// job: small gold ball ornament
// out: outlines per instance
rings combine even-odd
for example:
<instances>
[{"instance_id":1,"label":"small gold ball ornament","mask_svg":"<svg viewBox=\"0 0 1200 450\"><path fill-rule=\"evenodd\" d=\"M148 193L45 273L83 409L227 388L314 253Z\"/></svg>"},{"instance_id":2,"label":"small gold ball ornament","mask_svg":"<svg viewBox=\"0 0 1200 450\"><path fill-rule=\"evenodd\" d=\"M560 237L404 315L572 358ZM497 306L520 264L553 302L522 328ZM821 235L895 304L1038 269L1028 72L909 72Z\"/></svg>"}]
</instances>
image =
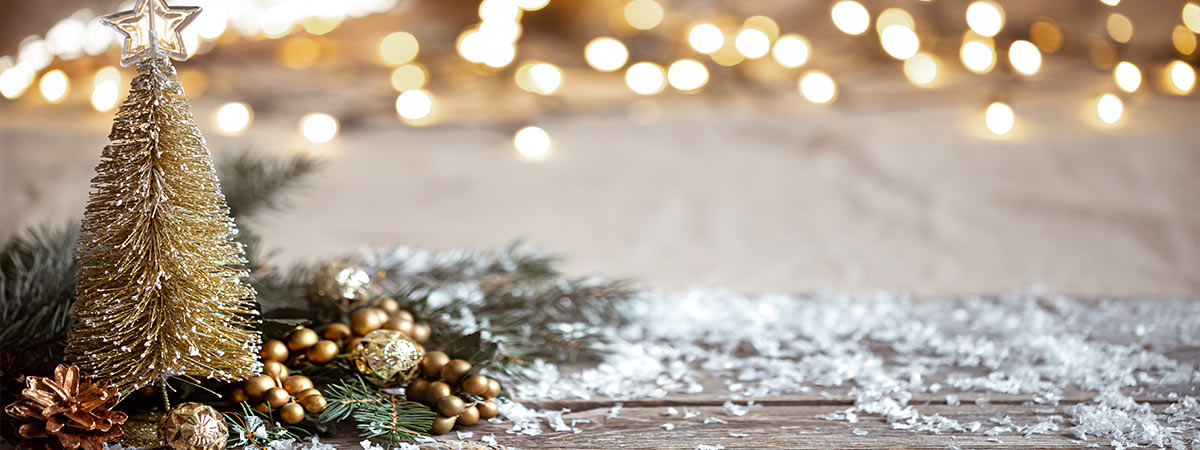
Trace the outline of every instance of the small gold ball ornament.
<instances>
[{"instance_id":1,"label":"small gold ball ornament","mask_svg":"<svg viewBox=\"0 0 1200 450\"><path fill-rule=\"evenodd\" d=\"M259 401L268 390L277 386L276 381L269 376L265 375L259 375L246 381L243 388L247 396L252 400Z\"/></svg>"},{"instance_id":2,"label":"small gold ball ornament","mask_svg":"<svg viewBox=\"0 0 1200 450\"><path fill-rule=\"evenodd\" d=\"M225 447L228 436L228 431L222 415L210 406L198 403L183 403L168 411L159 422L157 430L159 444L167 449L176 450L219 450Z\"/></svg>"},{"instance_id":3,"label":"small gold ball ornament","mask_svg":"<svg viewBox=\"0 0 1200 450\"><path fill-rule=\"evenodd\" d=\"M300 403L307 412L314 414L321 413L325 408L327 404L327 401L321 394L307 396L301 399Z\"/></svg>"},{"instance_id":4,"label":"small gold ball ornament","mask_svg":"<svg viewBox=\"0 0 1200 450\"><path fill-rule=\"evenodd\" d=\"M289 355L287 346L280 340L273 339L264 342L259 355L265 360L269 360L282 363L288 359Z\"/></svg>"},{"instance_id":5,"label":"small gold ball ornament","mask_svg":"<svg viewBox=\"0 0 1200 450\"><path fill-rule=\"evenodd\" d=\"M412 322L416 322L415 318L412 313L406 310L400 310L393 313L392 312L392 316L398 318Z\"/></svg>"},{"instance_id":6,"label":"small gold ball ornament","mask_svg":"<svg viewBox=\"0 0 1200 450\"><path fill-rule=\"evenodd\" d=\"M394 386L411 380L418 370L418 365L424 356L424 350L411 339L399 331L389 330L375 330L366 335L353 351L350 358L359 372L367 376L374 383L381 386Z\"/></svg>"},{"instance_id":7,"label":"small gold ball ornament","mask_svg":"<svg viewBox=\"0 0 1200 450\"><path fill-rule=\"evenodd\" d=\"M348 325L341 323L334 323L327 326L323 332L322 337L327 340L340 341L350 337L352 332Z\"/></svg>"},{"instance_id":8,"label":"small gold ball ornament","mask_svg":"<svg viewBox=\"0 0 1200 450\"><path fill-rule=\"evenodd\" d=\"M485 398L493 398L499 396L501 391L501 385L497 380L493 379L488 379L488 386L487 391L482 394Z\"/></svg>"},{"instance_id":9,"label":"small gold ball ornament","mask_svg":"<svg viewBox=\"0 0 1200 450\"><path fill-rule=\"evenodd\" d=\"M434 420L430 432L432 434L439 435L447 433L452 429L456 421L457 417L447 417L438 415Z\"/></svg>"},{"instance_id":10,"label":"small gold ball ornament","mask_svg":"<svg viewBox=\"0 0 1200 450\"><path fill-rule=\"evenodd\" d=\"M479 410L474 405L466 408L458 415L458 419L457 423L468 426L476 424L480 418Z\"/></svg>"},{"instance_id":11,"label":"small gold ball ornament","mask_svg":"<svg viewBox=\"0 0 1200 450\"><path fill-rule=\"evenodd\" d=\"M425 397L425 391L427 390L430 383L426 380L418 378L410 383L406 389L405 393L408 400L419 402L423 402Z\"/></svg>"},{"instance_id":12,"label":"small gold ball ornament","mask_svg":"<svg viewBox=\"0 0 1200 450\"><path fill-rule=\"evenodd\" d=\"M412 334L411 337L419 343L423 343L428 341L431 336L431 330L430 326L424 323L418 323L413 326Z\"/></svg>"},{"instance_id":13,"label":"small gold ball ornament","mask_svg":"<svg viewBox=\"0 0 1200 450\"><path fill-rule=\"evenodd\" d=\"M268 360L263 362L263 374L269 376L278 382L280 382L288 378L290 372L284 364L273 360Z\"/></svg>"},{"instance_id":14,"label":"small gold ball ornament","mask_svg":"<svg viewBox=\"0 0 1200 450\"><path fill-rule=\"evenodd\" d=\"M430 377L439 377L443 368L450 360L449 356L445 353L440 351L434 351L432 352L428 352L421 363L425 376Z\"/></svg>"},{"instance_id":15,"label":"small gold ball ornament","mask_svg":"<svg viewBox=\"0 0 1200 450\"><path fill-rule=\"evenodd\" d=\"M372 305L390 315L395 314L399 311L399 304L395 299L385 297L376 300Z\"/></svg>"},{"instance_id":16,"label":"small gold ball ornament","mask_svg":"<svg viewBox=\"0 0 1200 450\"><path fill-rule=\"evenodd\" d=\"M287 346L291 351L300 352L305 350L313 346L319 341L319 337L315 331L307 328L298 328L290 333L287 338Z\"/></svg>"},{"instance_id":17,"label":"small gold ball ornament","mask_svg":"<svg viewBox=\"0 0 1200 450\"><path fill-rule=\"evenodd\" d=\"M366 298L369 294L370 278L369 274L358 267L343 263L331 262L317 268L314 272L309 287L309 297L320 306L332 306L343 312L348 312L365 304Z\"/></svg>"},{"instance_id":18,"label":"small gold ball ornament","mask_svg":"<svg viewBox=\"0 0 1200 450\"><path fill-rule=\"evenodd\" d=\"M288 378L284 383L285 390L290 394L298 394L306 390L314 388L313 382L305 376L301 375L295 375Z\"/></svg>"},{"instance_id":19,"label":"small gold ball ornament","mask_svg":"<svg viewBox=\"0 0 1200 450\"><path fill-rule=\"evenodd\" d=\"M444 416L458 416L466 407L465 402L458 396L450 395L452 396L446 396L440 399L437 404L437 411Z\"/></svg>"},{"instance_id":20,"label":"small gold ball ornament","mask_svg":"<svg viewBox=\"0 0 1200 450\"><path fill-rule=\"evenodd\" d=\"M430 383L426 389L424 398L426 402L434 405L443 398L452 395L452 390L449 384L442 381L436 381L431 383Z\"/></svg>"},{"instance_id":21,"label":"small gold ball ornament","mask_svg":"<svg viewBox=\"0 0 1200 450\"><path fill-rule=\"evenodd\" d=\"M414 329L414 324L410 321L398 317L390 319L384 324L383 328L386 329L400 331L406 335L412 337Z\"/></svg>"},{"instance_id":22,"label":"small gold ball ornament","mask_svg":"<svg viewBox=\"0 0 1200 450\"><path fill-rule=\"evenodd\" d=\"M307 360L313 364L322 365L331 362L337 357L339 348L336 342L329 340L323 340L307 350L306 355Z\"/></svg>"},{"instance_id":23,"label":"small gold ball ornament","mask_svg":"<svg viewBox=\"0 0 1200 450\"><path fill-rule=\"evenodd\" d=\"M459 383L466 375L470 371L472 366L467 361L459 359L455 359L448 362L442 369L440 374L442 379L448 383L453 384Z\"/></svg>"},{"instance_id":24,"label":"small gold ball ornament","mask_svg":"<svg viewBox=\"0 0 1200 450\"><path fill-rule=\"evenodd\" d=\"M297 400L302 400L312 395L321 395L318 389L310 388L293 395Z\"/></svg>"},{"instance_id":25,"label":"small gold ball ornament","mask_svg":"<svg viewBox=\"0 0 1200 450\"><path fill-rule=\"evenodd\" d=\"M479 411L480 418L485 420L490 419L497 416L499 412L498 406L493 400L488 400L483 402L476 405L476 406Z\"/></svg>"},{"instance_id":26,"label":"small gold ball ornament","mask_svg":"<svg viewBox=\"0 0 1200 450\"><path fill-rule=\"evenodd\" d=\"M352 314L350 321L350 327L355 334L363 336L382 327L383 323L379 314L380 310L372 308L366 308L359 310Z\"/></svg>"},{"instance_id":27,"label":"small gold ball ornament","mask_svg":"<svg viewBox=\"0 0 1200 450\"><path fill-rule=\"evenodd\" d=\"M282 388L272 388L264 394L263 399L271 408L276 409L280 408L290 400L290 396L287 391Z\"/></svg>"},{"instance_id":28,"label":"small gold ball ornament","mask_svg":"<svg viewBox=\"0 0 1200 450\"><path fill-rule=\"evenodd\" d=\"M294 403L287 403L280 408L279 415L284 422L288 424L296 424L302 421L305 415L305 409L300 404Z\"/></svg>"},{"instance_id":29,"label":"small gold ball ornament","mask_svg":"<svg viewBox=\"0 0 1200 450\"><path fill-rule=\"evenodd\" d=\"M468 394L477 395L481 395L487 391L488 387L488 379L486 376L479 374L475 374L468 377L462 384L462 390Z\"/></svg>"}]
</instances>

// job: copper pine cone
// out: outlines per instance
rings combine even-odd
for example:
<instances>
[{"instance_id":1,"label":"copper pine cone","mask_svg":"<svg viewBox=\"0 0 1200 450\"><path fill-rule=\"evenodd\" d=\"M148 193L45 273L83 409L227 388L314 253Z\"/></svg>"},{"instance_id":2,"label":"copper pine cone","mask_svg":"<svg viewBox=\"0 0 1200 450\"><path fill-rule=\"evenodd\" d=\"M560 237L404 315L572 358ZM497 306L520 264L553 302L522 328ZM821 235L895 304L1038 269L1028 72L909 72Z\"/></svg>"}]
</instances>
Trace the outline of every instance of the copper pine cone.
<instances>
[{"instance_id":1,"label":"copper pine cone","mask_svg":"<svg viewBox=\"0 0 1200 450\"><path fill-rule=\"evenodd\" d=\"M57 365L54 372L54 379L31 376L26 378L26 388L22 392L23 399L6 406L4 411L20 423L16 433L22 439L21 445L28 448L54 450L69 449L102 450L104 442L112 440L122 434L121 426L127 418L126 413L110 410L119 400L117 387L113 386L106 380L92 383L76 366Z\"/></svg>"}]
</instances>

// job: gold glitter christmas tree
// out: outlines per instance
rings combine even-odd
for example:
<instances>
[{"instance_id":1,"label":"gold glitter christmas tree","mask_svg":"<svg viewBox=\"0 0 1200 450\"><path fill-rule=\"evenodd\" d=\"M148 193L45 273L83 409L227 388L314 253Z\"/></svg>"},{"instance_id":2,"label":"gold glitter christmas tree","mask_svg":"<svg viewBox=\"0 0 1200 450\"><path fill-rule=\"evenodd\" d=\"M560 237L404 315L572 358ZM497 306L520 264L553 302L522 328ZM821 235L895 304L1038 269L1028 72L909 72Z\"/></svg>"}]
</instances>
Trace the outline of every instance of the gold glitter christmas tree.
<instances>
[{"instance_id":1,"label":"gold glitter christmas tree","mask_svg":"<svg viewBox=\"0 0 1200 450\"><path fill-rule=\"evenodd\" d=\"M178 45L178 31L199 9L167 7L161 0L140 0L135 10L106 16L105 22L127 35L124 63L137 63L138 75L133 79L129 96L119 110L94 178L76 254L78 268L73 315L76 321L70 333L66 357L97 378L111 380L124 396L136 389L182 375L237 381L259 373L258 355L261 339L254 325L258 322L253 290L244 280L248 275L243 249L234 239L236 232L217 179L211 157L168 56L183 59L186 55ZM156 35L154 21L167 24L162 37ZM150 24L146 27L125 27L122 23Z\"/></svg>"}]
</instances>

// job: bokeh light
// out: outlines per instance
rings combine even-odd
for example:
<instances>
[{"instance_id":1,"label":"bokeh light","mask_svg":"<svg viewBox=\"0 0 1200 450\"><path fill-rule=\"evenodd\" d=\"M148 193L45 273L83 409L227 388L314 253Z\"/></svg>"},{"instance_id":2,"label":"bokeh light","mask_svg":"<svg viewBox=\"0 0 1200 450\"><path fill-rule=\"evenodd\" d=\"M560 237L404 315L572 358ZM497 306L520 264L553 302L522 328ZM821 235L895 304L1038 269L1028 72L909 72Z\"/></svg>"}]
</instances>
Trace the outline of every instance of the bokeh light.
<instances>
[{"instance_id":1,"label":"bokeh light","mask_svg":"<svg viewBox=\"0 0 1200 450\"><path fill-rule=\"evenodd\" d=\"M1200 34L1200 4L1193 2L1189 2L1182 8L1182 19L1184 26L1185 26L1194 33Z\"/></svg>"},{"instance_id":2,"label":"bokeh light","mask_svg":"<svg viewBox=\"0 0 1200 450\"><path fill-rule=\"evenodd\" d=\"M619 41L610 37L598 37L589 42L585 48L585 60L593 69L603 72L611 72L620 69L627 62L629 55L627 48Z\"/></svg>"},{"instance_id":3,"label":"bokeh light","mask_svg":"<svg viewBox=\"0 0 1200 450\"><path fill-rule=\"evenodd\" d=\"M1195 86L1197 77L1195 69L1183 61L1175 60L1168 64L1167 71L1170 88L1177 94L1184 95L1189 94Z\"/></svg>"},{"instance_id":4,"label":"bokeh light","mask_svg":"<svg viewBox=\"0 0 1200 450\"><path fill-rule=\"evenodd\" d=\"M250 108L247 104L239 102L231 102L224 105L219 108L216 113L216 120L218 128L223 134L230 135L236 135L247 129L252 119L252 112Z\"/></svg>"},{"instance_id":5,"label":"bokeh light","mask_svg":"<svg viewBox=\"0 0 1200 450\"><path fill-rule=\"evenodd\" d=\"M562 85L563 77L562 71L556 66L552 64L543 62L527 62L519 67L515 74L516 83L524 90L542 95L550 95L556 93Z\"/></svg>"},{"instance_id":6,"label":"bokeh light","mask_svg":"<svg viewBox=\"0 0 1200 450\"><path fill-rule=\"evenodd\" d=\"M758 15L747 18L743 23L742 29L754 29L762 32L767 36L769 40L773 41L778 39L780 35L780 27L774 20L766 16Z\"/></svg>"},{"instance_id":7,"label":"bokeh light","mask_svg":"<svg viewBox=\"0 0 1200 450\"><path fill-rule=\"evenodd\" d=\"M781 36L776 42L773 51L773 56L777 63L786 68L796 68L805 64L809 58L810 50L810 46L808 42L804 37L792 34Z\"/></svg>"},{"instance_id":8,"label":"bokeh light","mask_svg":"<svg viewBox=\"0 0 1200 450\"><path fill-rule=\"evenodd\" d=\"M533 11L538 10L544 7L548 4L550 0L517 0L517 6L527 11Z\"/></svg>"},{"instance_id":9,"label":"bokeh light","mask_svg":"<svg viewBox=\"0 0 1200 450\"><path fill-rule=\"evenodd\" d=\"M662 22L664 15L664 11L661 5L655 0L633 0L625 5L624 14L627 23L632 27L639 30L648 30L657 26Z\"/></svg>"},{"instance_id":10,"label":"bokeh light","mask_svg":"<svg viewBox=\"0 0 1200 450\"><path fill-rule=\"evenodd\" d=\"M310 113L302 118L300 122L300 129L304 137L311 142L316 143L325 143L331 141L338 133L339 128L338 121L330 115L323 113Z\"/></svg>"},{"instance_id":11,"label":"bokeh light","mask_svg":"<svg viewBox=\"0 0 1200 450\"><path fill-rule=\"evenodd\" d=\"M1038 72L1042 64L1042 57L1040 52L1036 46L1031 42L1023 40L1017 40L1011 44L1008 52L1008 56L1010 63L1015 70L1020 73L1027 76L1032 76Z\"/></svg>"},{"instance_id":12,"label":"bokeh light","mask_svg":"<svg viewBox=\"0 0 1200 450\"><path fill-rule=\"evenodd\" d=\"M876 32L881 35L886 28L893 25L897 25L905 27L915 31L915 22L910 14L901 8L893 7L886 9L880 13L876 20L875 25Z\"/></svg>"},{"instance_id":13,"label":"bokeh light","mask_svg":"<svg viewBox=\"0 0 1200 450\"><path fill-rule=\"evenodd\" d=\"M389 64L396 66L405 64L413 60L417 55L419 51L419 44L416 38L412 34L405 32L395 32L389 34L383 38L380 44L380 54L383 60Z\"/></svg>"},{"instance_id":14,"label":"bokeh light","mask_svg":"<svg viewBox=\"0 0 1200 450\"><path fill-rule=\"evenodd\" d=\"M95 84L91 97L91 104L94 109L101 112L109 111L115 107L117 103L119 94L118 89L118 84L110 81Z\"/></svg>"},{"instance_id":15,"label":"bokeh light","mask_svg":"<svg viewBox=\"0 0 1200 450\"><path fill-rule=\"evenodd\" d=\"M666 78L663 68L656 64L648 62L640 62L631 66L627 69L625 78L628 86L633 92L643 95L651 95L662 91L665 86Z\"/></svg>"},{"instance_id":16,"label":"bokeh light","mask_svg":"<svg viewBox=\"0 0 1200 450\"><path fill-rule=\"evenodd\" d=\"M709 76L707 68L701 63L697 61L689 59L684 59L675 62L670 65L667 72L667 78L670 85L675 88L681 91L694 91L702 87L708 82Z\"/></svg>"},{"instance_id":17,"label":"bokeh light","mask_svg":"<svg viewBox=\"0 0 1200 450\"><path fill-rule=\"evenodd\" d=\"M882 47L889 55L897 59L904 60L911 58L917 53L920 47L919 38L911 28L901 25L888 25L879 36Z\"/></svg>"},{"instance_id":18,"label":"bokeh light","mask_svg":"<svg viewBox=\"0 0 1200 450\"><path fill-rule=\"evenodd\" d=\"M745 57L751 59L755 59L763 57L770 51L771 47L770 39L766 33L757 29L743 29L736 35L735 42L735 48Z\"/></svg>"},{"instance_id":19,"label":"bokeh light","mask_svg":"<svg viewBox=\"0 0 1200 450\"><path fill-rule=\"evenodd\" d=\"M978 0L969 5L966 11L966 20L970 29L981 36L990 37L996 36L1003 27L1005 20L1004 12L1000 5L990 0Z\"/></svg>"},{"instance_id":20,"label":"bokeh light","mask_svg":"<svg viewBox=\"0 0 1200 450\"><path fill-rule=\"evenodd\" d=\"M514 136L513 140L515 149L523 157L530 160L543 160L549 156L551 149L551 141L547 132L542 128L535 126L528 126L519 130Z\"/></svg>"},{"instance_id":21,"label":"bokeh light","mask_svg":"<svg viewBox=\"0 0 1200 450\"><path fill-rule=\"evenodd\" d=\"M516 1L510 0L482 0L478 9L478 16L483 21L498 21L502 22L506 21L511 22L519 20L522 15L522 10Z\"/></svg>"},{"instance_id":22,"label":"bokeh light","mask_svg":"<svg viewBox=\"0 0 1200 450\"><path fill-rule=\"evenodd\" d=\"M34 70L27 64L23 63L19 63L14 66L4 70L0 75L0 95L10 99L17 98L25 92L35 79L35 75Z\"/></svg>"},{"instance_id":23,"label":"bokeh light","mask_svg":"<svg viewBox=\"0 0 1200 450\"><path fill-rule=\"evenodd\" d=\"M426 69L422 65L414 63L400 66L393 70L390 77L390 83L393 89L400 92L423 88L428 79L428 75Z\"/></svg>"},{"instance_id":24,"label":"bokeh light","mask_svg":"<svg viewBox=\"0 0 1200 450\"><path fill-rule=\"evenodd\" d=\"M1111 125L1116 123L1122 118L1124 111L1124 106L1122 101L1116 96L1112 94L1104 94L1096 103L1096 112L1097 116L1103 123Z\"/></svg>"},{"instance_id":25,"label":"bokeh light","mask_svg":"<svg viewBox=\"0 0 1200 450\"><path fill-rule=\"evenodd\" d=\"M811 102L819 104L826 104L831 102L837 97L837 87L835 81L827 74L823 72L814 70L806 72L800 79L799 84L799 89L803 97Z\"/></svg>"},{"instance_id":26,"label":"bokeh light","mask_svg":"<svg viewBox=\"0 0 1200 450\"><path fill-rule=\"evenodd\" d=\"M1057 52L1061 47L1063 38L1061 29L1055 23L1044 20L1039 20L1032 24L1030 30L1031 40L1042 52L1049 53Z\"/></svg>"},{"instance_id":27,"label":"bokeh light","mask_svg":"<svg viewBox=\"0 0 1200 450\"><path fill-rule=\"evenodd\" d=\"M1100 0L1100 2L1105 4L1109 6L1115 6L1119 4L1121 0Z\"/></svg>"},{"instance_id":28,"label":"bokeh light","mask_svg":"<svg viewBox=\"0 0 1200 450\"><path fill-rule=\"evenodd\" d=\"M418 121L427 118L432 113L434 106L434 99L430 93L421 89L415 89L403 92L397 98L395 105L395 109L400 117L409 121Z\"/></svg>"},{"instance_id":29,"label":"bokeh light","mask_svg":"<svg viewBox=\"0 0 1200 450\"><path fill-rule=\"evenodd\" d=\"M1172 33L1172 42L1175 49L1181 54L1186 55L1190 55L1196 50L1197 44L1197 39L1195 34L1193 33L1183 25L1176 25Z\"/></svg>"},{"instance_id":30,"label":"bokeh light","mask_svg":"<svg viewBox=\"0 0 1200 450\"><path fill-rule=\"evenodd\" d=\"M995 52L989 43L981 40L973 39L966 39L963 44L960 51L960 57L965 67L972 72L981 74L989 72L994 67L996 58Z\"/></svg>"},{"instance_id":31,"label":"bokeh light","mask_svg":"<svg viewBox=\"0 0 1200 450\"><path fill-rule=\"evenodd\" d=\"M296 69L300 69L308 67L319 61L321 56L320 49L320 45L315 39L299 36L287 39L283 45L279 47L279 58L282 64L286 67Z\"/></svg>"},{"instance_id":32,"label":"bokeh light","mask_svg":"<svg viewBox=\"0 0 1200 450\"><path fill-rule=\"evenodd\" d=\"M1106 29L1110 37L1115 41L1119 43L1128 43L1131 39L1134 31L1132 22L1124 15L1117 13L1113 13L1108 18L1106 24Z\"/></svg>"},{"instance_id":33,"label":"bokeh light","mask_svg":"<svg viewBox=\"0 0 1200 450\"><path fill-rule=\"evenodd\" d=\"M40 91L44 99L51 103L58 103L64 100L69 88L69 79L63 70L55 69L45 73L41 78L39 85Z\"/></svg>"},{"instance_id":34,"label":"bokeh light","mask_svg":"<svg viewBox=\"0 0 1200 450\"><path fill-rule=\"evenodd\" d=\"M852 35L859 35L865 32L870 26L870 15L867 9L861 4L853 0L842 0L835 4L831 10L831 16L835 26L844 33Z\"/></svg>"},{"instance_id":35,"label":"bokeh light","mask_svg":"<svg viewBox=\"0 0 1200 450\"><path fill-rule=\"evenodd\" d=\"M1002 136L1009 134L1012 130L1015 122L1015 116L1014 112L1010 106L1001 102L993 102L985 109L985 124L987 128L993 135Z\"/></svg>"},{"instance_id":36,"label":"bokeh light","mask_svg":"<svg viewBox=\"0 0 1200 450\"><path fill-rule=\"evenodd\" d=\"M688 41L690 46L695 50L703 54L710 54L715 52L721 48L724 44L724 35L720 29L714 25L705 23L695 25L691 28L688 34Z\"/></svg>"},{"instance_id":37,"label":"bokeh light","mask_svg":"<svg viewBox=\"0 0 1200 450\"><path fill-rule=\"evenodd\" d=\"M227 14L224 5L216 2L206 2L203 10L203 14L197 16L191 28L196 30L200 37L211 40L218 38L226 31L228 24Z\"/></svg>"},{"instance_id":38,"label":"bokeh light","mask_svg":"<svg viewBox=\"0 0 1200 450\"><path fill-rule=\"evenodd\" d=\"M1127 61L1123 61L1118 63L1114 70L1114 79L1118 87L1123 91L1129 93L1133 93L1140 87L1142 80L1142 75L1140 69L1135 65Z\"/></svg>"},{"instance_id":39,"label":"bokeh light","mask_svg":"<svg viewBox=\"0 0 1200 450\"><path fill-rule=\"evenodd\" d=\"M939 62L935 57L927 53L918 53L904 62L904 72L907 79L915 85L925 87L929 86L937 79L939 71Z\"/></svg>"}]
</instances>

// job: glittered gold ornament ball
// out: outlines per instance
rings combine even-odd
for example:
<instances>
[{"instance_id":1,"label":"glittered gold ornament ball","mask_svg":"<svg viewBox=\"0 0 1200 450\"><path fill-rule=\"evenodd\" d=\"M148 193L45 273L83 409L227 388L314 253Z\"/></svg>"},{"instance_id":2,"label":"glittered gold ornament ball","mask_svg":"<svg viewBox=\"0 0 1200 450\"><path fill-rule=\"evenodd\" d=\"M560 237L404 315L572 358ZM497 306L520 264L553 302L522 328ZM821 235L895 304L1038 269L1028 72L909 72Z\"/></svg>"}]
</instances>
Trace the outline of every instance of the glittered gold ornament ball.
<instances>
[{"instance_id":1,"label":"glittered gold ornament ball","mask_svg":"<svg viewBox=\"0 0 1200 450\"><path fill-rule=\"evenodd\" d=\"M370 276L360 268L352 265L336 262L331 262L319 267L313 274L309 287L310 298L322 306L331 306L343 312L348 312L365 304L366 298L369 294Z\"/></svg>"},{"instance_id":2,"label":"glittered gold ornament ball","mask_svg":"<svg viewBox=\"0 0 1200 450\"><path fill-rule=\"evenodd\" d=\"M158 425L158 437L160 445L172 450L219 450L225 447L228 435L228 431L222 415L210 406L198 403L185 403L177 406L165 414Z\"/></svg>"},{"instance_id":3,"label":"glittered gold ornament ball","mask_svg":"<svg viewBox=\"0 0 1200 450\"><path fill-rule=\"evenodd\" d=\"M410 380L418 370L418 365L424 356L424 350L411 339L399 331L389 330L375 330L364 336L352 353L351 358L359 372L367 376L373 383L383 386L394 386Z\"/></svg>"}]
</instances>

